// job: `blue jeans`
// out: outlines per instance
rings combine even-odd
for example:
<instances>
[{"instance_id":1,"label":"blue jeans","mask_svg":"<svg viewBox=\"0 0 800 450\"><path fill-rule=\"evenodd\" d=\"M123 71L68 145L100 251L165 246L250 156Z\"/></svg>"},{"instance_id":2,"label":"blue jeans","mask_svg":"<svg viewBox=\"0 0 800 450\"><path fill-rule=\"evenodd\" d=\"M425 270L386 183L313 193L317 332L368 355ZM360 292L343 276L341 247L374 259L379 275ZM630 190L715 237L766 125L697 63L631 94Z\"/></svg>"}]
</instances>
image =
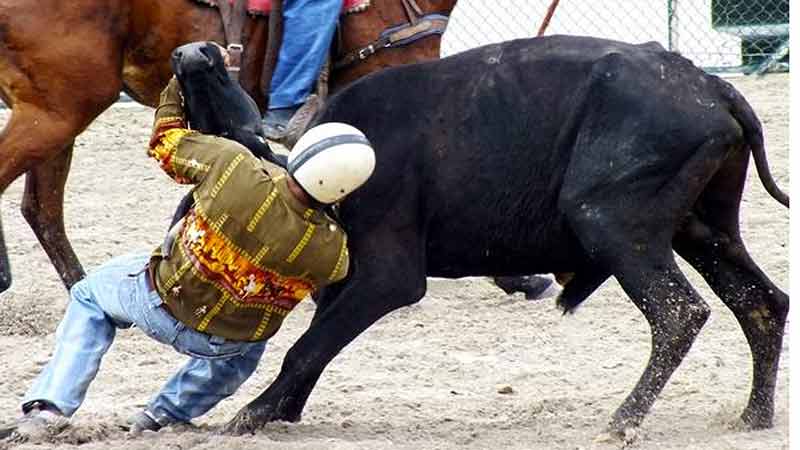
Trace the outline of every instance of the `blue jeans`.
<instances>
[{"instance_id":1,"label":"blue jeans","mask_svg":"<svg viewBox=\"0 0 800 450\"><path fill-rule=\"evenodd\" d=\"M304 103L311 91L327 56L336 27L337 20L343 5L343 0L284 0L284 36L278 58L277 65L271 83L269 109L292 107Z\"/></svg>"},{"instance_id":2,"label":"blue jeans","mask_svg":"<svg viewBox=\"0 0 800 450\"><path fill-rule=\"evenodd\" d=\"M157 293L148 289L147 272L143 270L149 259L149 254L132 254L113 259L73 286L69 293L71 298L64 317L56 330L56 346L52 358L37 378L23 400L23 408L32 401L45 400L55 405L66 416L72 416L82 403L90 384L96 376L101 360L113 341L117 328L138 327L147 335L192 358L182 367L150 401L147 410L162 423L179 421L186 422L207 412L223 399L233 394L237 389L255 370L266 345L266 341L254 342L232 341L198 332L183 325L161 307L162 301Z\"/></svg>"}]
</instances>

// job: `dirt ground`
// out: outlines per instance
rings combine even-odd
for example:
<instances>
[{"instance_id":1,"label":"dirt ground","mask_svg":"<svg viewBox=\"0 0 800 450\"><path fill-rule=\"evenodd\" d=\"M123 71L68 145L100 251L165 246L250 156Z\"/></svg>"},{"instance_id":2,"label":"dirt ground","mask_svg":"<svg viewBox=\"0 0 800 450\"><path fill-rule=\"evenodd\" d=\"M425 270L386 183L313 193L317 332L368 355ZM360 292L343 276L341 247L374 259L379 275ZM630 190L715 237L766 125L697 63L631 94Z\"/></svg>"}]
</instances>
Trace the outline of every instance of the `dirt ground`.
<instances>
[{"instance_id":1,"label":"dirt ground","mask_svg":"<svg viewBox=\"0 0 800 450\"><path fill-rule=\"evenodd\" d=\"M536 302L505 294L483 279L431 280L425 300L389 315L363 334L329 365L310 398L300 424L274 423L252 437L218 436L214 431L271 383L285 353L307 326L314 309L310 300L301 304L273 339L257 372L238 393L196 422L201 428L170 430L130 438L116 426L146 401L185 359L134 330L120 331L82 408L74 418L72 428L48 441L36 443L2 442L0 448L147 449L416 449L423 448L460 449L615 449L621 444L594 440L640 376L649 354L650 338L647 323L613 280L607 283L573 316L561 316L552 299ZM160 242L175 204L185 188L173 184L144 153L153 110L131 105L109 109L78 139L66 196L67 229L76 252L88 271L115 255L154 248ZM711 307L712 314L689 354L659 398L630 449L760 450L788 448L788 338L779 370L774 429L748 433L731 426L746 403L751 381L750 352L735 318L686 264L682 265ZM13 287L0 297L0 358L4 371L0 383L0 423L17 417L19 400L49 357L54 332L69 297L19 210L24 183L18 179L3 196L2 215L15 279ZM743 203L742 229L751 254L773 281L786 291L789 287L789 212L766 194L752 169ZM737 78L732 81L746 95L764 123L771 166L780 186L788 188L788 75L770 75L763 78ZM499 394L500 385L512 386L513 393Z\"/></svg>"}]
</instances>

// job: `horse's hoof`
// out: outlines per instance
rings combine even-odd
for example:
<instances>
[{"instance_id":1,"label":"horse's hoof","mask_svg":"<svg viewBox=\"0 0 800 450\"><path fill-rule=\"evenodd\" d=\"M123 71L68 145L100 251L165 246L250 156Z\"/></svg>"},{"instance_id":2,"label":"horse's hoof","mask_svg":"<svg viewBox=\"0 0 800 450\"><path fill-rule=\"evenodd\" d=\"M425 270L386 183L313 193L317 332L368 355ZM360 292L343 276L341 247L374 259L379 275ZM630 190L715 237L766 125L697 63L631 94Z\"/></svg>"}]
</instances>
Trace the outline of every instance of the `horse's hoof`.
<instances>
[{"instance_id":1,"label":"horse's hoof","mask_svg":"<svg viewBox=\"0 0 800 450\"><path fill-rule=\"evenodd\" d=\"M10 274L6 274L0 273L0 294L4 292L11 287L11 278Z\"/></svg>"}]
</instances>

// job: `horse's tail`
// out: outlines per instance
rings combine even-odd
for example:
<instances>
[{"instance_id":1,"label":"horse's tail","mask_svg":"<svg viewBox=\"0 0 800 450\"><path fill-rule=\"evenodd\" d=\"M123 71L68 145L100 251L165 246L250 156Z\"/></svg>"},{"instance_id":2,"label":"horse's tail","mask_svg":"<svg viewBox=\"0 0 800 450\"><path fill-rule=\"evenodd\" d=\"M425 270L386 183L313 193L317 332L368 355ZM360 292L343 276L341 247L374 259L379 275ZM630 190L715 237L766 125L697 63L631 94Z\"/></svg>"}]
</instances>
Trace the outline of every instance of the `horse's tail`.
<instances>
[{"instance_id":1,"label":"horse's tail","mask_svg":"<svg viewBox=\"0 0 800 450\"><path fill-rule=\"evenodd\" d=\"M750 105L742 95L729 83L723 82L724 89L726 98L730 101L730 111L732 115L743 129L745 141L753 156L759 178L768 193L777 201L788 208L789 204L789 196L778 187L770 171L767 159L761 123Z\"/></svg>"}]
</instances>

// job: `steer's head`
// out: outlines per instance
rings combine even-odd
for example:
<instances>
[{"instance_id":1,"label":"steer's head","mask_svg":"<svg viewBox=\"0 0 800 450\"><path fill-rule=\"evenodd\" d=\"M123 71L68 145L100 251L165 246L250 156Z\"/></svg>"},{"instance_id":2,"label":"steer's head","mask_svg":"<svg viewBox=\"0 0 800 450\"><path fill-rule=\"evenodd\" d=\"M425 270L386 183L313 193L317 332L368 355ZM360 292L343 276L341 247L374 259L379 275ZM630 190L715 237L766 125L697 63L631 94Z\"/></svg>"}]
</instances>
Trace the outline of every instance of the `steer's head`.
<instances>
[{"instance_id":1,"label":"steer's head","mask_svg":"<svg viewBox=\"0 0 800 450\"><path fill-rule=\"evenodd\" d=\"M276 162L280 162L270 150L264 137L259 110L255 102L241 87L238 82L231 80L227 73L221 47L211 42L196 42L180 46L173 51L171 61L172 68L179 82L184 99L184 112L191 127L203 133L221 136L234 140L245 146L255 155Z\"/></svg>"}]
</instances>

